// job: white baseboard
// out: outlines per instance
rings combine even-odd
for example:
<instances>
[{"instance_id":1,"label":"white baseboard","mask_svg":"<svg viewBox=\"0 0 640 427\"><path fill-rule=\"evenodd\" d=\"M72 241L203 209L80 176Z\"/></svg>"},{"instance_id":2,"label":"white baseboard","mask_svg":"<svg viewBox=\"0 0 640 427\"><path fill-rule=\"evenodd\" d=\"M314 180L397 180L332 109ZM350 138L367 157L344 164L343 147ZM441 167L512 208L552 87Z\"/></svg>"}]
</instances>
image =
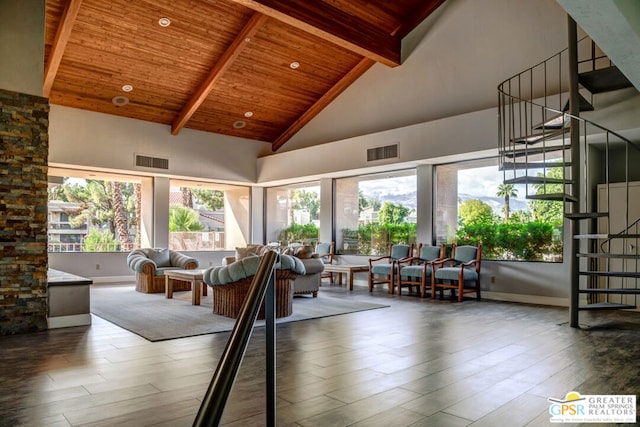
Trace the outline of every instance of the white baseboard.
<instances>
[{"instance_id":1,"label":"white baseboard","mask_svg":"<svg viewBox=\"0 0 640 427\"><path fill-rule=\"evenodd\" d=\"M481 295L483 299L502 301L523 303L556 306L567 307L569 306L569 302L568 298L542 296L522 294L506 293L498 292L482 291Z\"/></svg>"},{"instance_id":2,"label":"white baseboard","mask_svg":"<svg viewBox=\"0 0 640 427\"><path fill-rule=\"evenodd\" d=\"M569 299L567 298L542 296L523 294L507 293L500 292L482 291L481 295L483 299L500 301L533 304L554 306L569 307ZM356 284L362 286L368 286L368 281L354 280L354 285ZM476 295L471 293L470 297L472 298Z\"/></svg>"},{"instance_id":3,"label":"white baseboard","mask_svg":"<svg viewBox=\"0 0 640 427\"><path fill-rule=\"evenodd\" d=\"M89 277L93 282L93 284L107 283L126 282L130 283L135 282L135 275L129 276L105 276Z\"/></svg>"},{"instance_id":4,"label":"white baseboard","mask_svg":"<svg viewBox=\"0 0 640 427\"><path fill-rule=\"evenodd\" d=\"M49 329L69 327L76 326L84 326L91 325L91 315L88 313L75 315L53 317L47 318L48 327Z\"/></svg>"}]
</instances>

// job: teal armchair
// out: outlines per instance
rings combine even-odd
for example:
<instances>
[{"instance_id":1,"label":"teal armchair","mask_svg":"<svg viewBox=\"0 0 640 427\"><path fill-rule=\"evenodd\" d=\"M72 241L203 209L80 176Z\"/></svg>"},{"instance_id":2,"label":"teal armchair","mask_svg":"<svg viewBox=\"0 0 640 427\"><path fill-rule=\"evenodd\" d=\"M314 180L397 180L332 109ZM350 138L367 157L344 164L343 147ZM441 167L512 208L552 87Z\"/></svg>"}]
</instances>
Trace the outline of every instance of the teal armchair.
<instances>
[{"instance_id":1,"label":"teal armchair","mask_svg":"<svg viewBox=\"0 0 640 427\"><path fill-rule=\"evenodd\" d=\"M413 286L420 288L420 296L424 298L427 286L431 287L431 279L434 262L444 258L445 248L444 244L439 246L425 245L420 243L416 252L416 256L397 261L398 275L397 273L398 283L398 295L401 295L401 291L402 287L407 287L411 289Z\"/></svg>"},{"instance_id":2,"label":"teal armchair","mask_svg":"<svg viewBox=\"0 0 640 427\"><path fill-rule=\"evenodd\" d=\"M387 284L389 293L393 294L395 283L396 264L399 260L407 258L412 256L413 248L413 244L409 245L405 244L399 244L395 245L391 244L389 247L389 255L375 258L371 258L368 260L369 264L368 283L369 291L372 292L373 288L376 284Z\"/></svg>"},{"instance_id":3,"label":"teal armchair","mask_svg":"<svg viewBox=\"0 0 640 427\"><path fill-rule=\"evenodd\" d=\"M477 246L453 246L451 258L444 259L433 263L432 285L431 296L435 298L436 291L439 290L441 300L445 289L450 289L454 296L457 290L458 295L457 300L462 303L464 294L469 293L475 293L477 301L481 299L480 275L482 252L482 243Z\"/></svg>"}]
</instances>

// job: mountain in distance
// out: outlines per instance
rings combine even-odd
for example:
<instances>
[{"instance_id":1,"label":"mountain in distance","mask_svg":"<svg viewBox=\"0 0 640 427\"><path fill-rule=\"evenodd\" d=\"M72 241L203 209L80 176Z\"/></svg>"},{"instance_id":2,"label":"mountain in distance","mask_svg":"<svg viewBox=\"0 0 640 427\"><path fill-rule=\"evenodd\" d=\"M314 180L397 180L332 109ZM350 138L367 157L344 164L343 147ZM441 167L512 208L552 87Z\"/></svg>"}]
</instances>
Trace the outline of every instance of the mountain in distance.
<instances>
[{"instance_id":1,"label":"mountain in distance","mask_svg":"<svg viewBox=\"0 0 640 427\"><path fill-rule=\"evenodd\" d=\"M496 196L476 196L462 193L458 195L460 201L464 201L474 199L478 199L492 207L493 212L501 216L504 214L504 198ZM379 197L380 202L383 203L387 201L413 209L415 212L416 206L416 191L402 194L387 194ZM510 197L510 211L515 212L528 209L528 200L523 197Z\"/></svg>"},{"instance_id":2,"label":"mountain in distance","mask_svg":"<svg viewBox=\"0 0 640 427\"><path fill-rule=\"evenodd\" d=\"M492 207L494 212L500 215L504 215L504 198L496 196L486 196L482 197L474 196L466 194L459 194L459 199L462 201L476 199L478 199ZM523 197L510 197L509 202L510 208L510 212L516 212L522 210L528 210L528 205L529 201Z\"/></svg>"}]
</instances>

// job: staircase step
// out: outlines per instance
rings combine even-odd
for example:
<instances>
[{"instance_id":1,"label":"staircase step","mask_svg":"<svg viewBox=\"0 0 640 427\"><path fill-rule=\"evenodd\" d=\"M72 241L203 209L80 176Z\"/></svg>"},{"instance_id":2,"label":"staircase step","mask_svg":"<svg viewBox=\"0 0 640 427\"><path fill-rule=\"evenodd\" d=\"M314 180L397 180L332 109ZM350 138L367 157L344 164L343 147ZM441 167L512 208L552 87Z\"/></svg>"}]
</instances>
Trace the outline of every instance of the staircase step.
<instances>
[{"instance_id":1,"label":"staircase step","mask_svg":"<svg viewBox=\"0 0 640 427\"><path fill-rule=\"evenodd\" d=\"M548 130L561 129L569 126L570 122L570 118L565 115L557 115L533 127L534 130Z\"/></svg>"},{"instance_id":2,"label":"staircase step","mask_svg":"<svg viewBox=\"0 0 640 427\"><path fill-rule=\"evenodd\" d=\"M513 139L510 141L514 144L523 144L532 145L538 143L542 141L548 141L554 139L559 136L561 136L569 132L570 129L568 127L564 127L564 128L552 130L546 132L538 133Z\"/></svg>"},{"instance_id":3,"label":"staircase step","mask_svg":"<svg viewBox=\"0 0 640 427\"><path fill-rule=\"evenodd\" d=\"M500 165L499 170L514 170L537 169L547 168L570 167L572 162L546 162L542 163L532 162L504 162Z\"/></svg>"},{"instance_id":4,"label":"staircase step","mask_svg":"<svg viewBox=\"0 0 640 427\"><path fill-rule=\"evenodd\" d=\"M571 148L570 144L558 144L560 145L544 146L538 146L529 148L509 150L500 152L500 156L501 155L508 158L516 158L520 157L536 155L538 154L555 152L559 151L568 150Z\"/></svg>"},{"instance_id":5,"label":"staircase step","mask_svg":"<svg viewBox=\"0 0 640 427\"><path fill-rule=\"evenodd\" d=\"M636 278L640 278L640 272L629 272L631 271L626 272L604 271L599 271L590 270L586 271L580 271L580 275L590 276L607 277L619 277Z\"/></svg>"},{"instance_id":6,"label":"staircase step","mask_svg":"<svg viewBox=\"0 0 640 427\"><path fill-rule=\"evenodd\" d=\"M534 176L522 176L514 178L505 180L504 181L505 184L571 184L575 181L569 180L565 180L558 178L554 178Z\"/></svg>"},{"instance_id":7,"label":"staircase step","mask_svg":"<svg viewBox=\"0 0 640 427\"><path fill-rule=\"evenodd\" d=\"M604 68L579 74L579 83L593 94L607 92L632 87L632 83L627 78L615 65L610 67Z\"/></svg>"},{"instance_id":8,"label":"staircase step","mask_svg":"<svg viewBox=\"0 0 640 427\"><path fill-rule=\"evenodd\" d=\"M565 218L574 220L587 219L593 219L605 217L608 217L608 212L580 212L576 213L571 213L565 214Z\"/></svg>"},{"instance_id":9,"label":"staircase step","mask_svg":"<svg viewBox=\"0 0 640 427\"><path fill-rule=\"evenodd\" d=\"M531 195L526 196L527 199L534 200L560 201L566 201L575 202L578 200L574 196L564 193L549 193L545 194L541 194Z\"/></svg>"},{"instance_id":10,"label":"staircase step","mask_svg":"<svg viewBox=\"0 0 640 427\"><path fill-rule=\"evenodd\" d=\"M574 239L604 239L625 238L640 238L640 234L577 234L579 235L574 235Z\"/></svg>"},{"instance_id":11,"label":"staircase step","mask_svg":"<svg viewBox=\"0 0 640 427\"><path fill-rule=\"evenodd\" d=\"M640 254L632 254L610 253L579 253L576 255L577 257L590 258L614 259L640 259Z\"/></svg>"},{"instance_id":12,"label":"staircase step","mask_svg":"<svg viewBox=\"0 0 640 427\"><path fill-rule=\"evenodd\" d=\"M586 289L580 289L578 293L589 294L608 294L627 295L631 295L635 294L640 295L640 289L632 288L588 288Z\"/></svg>"},{"instance_id":13,"label":"staircase step","mask_svg":"<svg viewBox=\"0 0 640 427\"><path fill-rule=\"evenodd\" d=\"M583 311L592 310L611 310L630 309L634 309L637 307L634 305L623 304L604 302L599 303L591 304L584 306L579 306L579 310Z\"/></svg>"},{"instance_id":14,"label":"staircase step","mask_svg":"<svg viewBox=\"0 0 640 427\"><path fill-rule=\"evenodd\" d=\"M594 111L594 108L592 104L588 101L580 94L579 95L579 111ZM567 112L569 111L570 103L568 100L563 109L563 112Z\"/></svg>"}]
</instances>

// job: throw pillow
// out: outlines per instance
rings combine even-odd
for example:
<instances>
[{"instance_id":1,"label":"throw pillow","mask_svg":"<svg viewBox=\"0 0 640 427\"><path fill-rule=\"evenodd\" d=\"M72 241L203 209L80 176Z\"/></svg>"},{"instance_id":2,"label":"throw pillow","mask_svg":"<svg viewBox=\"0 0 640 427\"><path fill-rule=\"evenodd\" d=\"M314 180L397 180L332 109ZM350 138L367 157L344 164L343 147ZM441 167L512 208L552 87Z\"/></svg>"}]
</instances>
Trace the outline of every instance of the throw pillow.
<instances>
[{"instance_id":1,"label":"throw pillow","mask_svg":"<svg viewBox=\"0 0 640 427\"><path fill-rule=\"evenodd\" d=\"M235 258L235 260L239 260L247 257L249 253L249 248L247 247L242 248L240 247L236 247Z\"/></svg>"},{"instance_id":2,"label":"throw pillow","mask_svg":"<svg viewBox=\"0 0 640 427\"><path fill-rule=\"evenodd\" d=\"M301 245L303 246L298 246L291 248L290 247L291 251L290 254L300 259L308 259L312 257L313 251L312 247L307 245Z\"/></svg>"},{"instance_id":3,"label":"throw pillow","mask_svg":"<svg viewBox=\"0 0 640 427\"><path fill-rule=\"evenodd\" d=\"M167 267L171 266L170 257L170 249L151 249L148 253L148 257L155 263L158 268Z\"/></svg>"}]
</instances>

